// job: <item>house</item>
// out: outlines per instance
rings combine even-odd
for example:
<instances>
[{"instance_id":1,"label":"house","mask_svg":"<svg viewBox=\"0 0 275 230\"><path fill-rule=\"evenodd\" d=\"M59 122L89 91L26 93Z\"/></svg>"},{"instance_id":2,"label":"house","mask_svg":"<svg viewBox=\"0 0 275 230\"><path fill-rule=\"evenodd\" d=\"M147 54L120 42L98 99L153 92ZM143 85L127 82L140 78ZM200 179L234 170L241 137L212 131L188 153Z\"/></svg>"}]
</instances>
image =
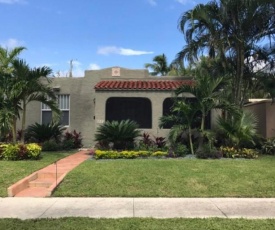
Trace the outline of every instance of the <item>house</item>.
<instances>
[{"instance_id":1,"label":"house","mask_svg":"<svg viewBox=\"0 0 275 230\"><path fill-rule=\"evenodd\" d=\"M172 104L173 90L181 85L194 83L191 79L175 77L170 76L166 77L150 76L147 69L129 69L116 67L97 70L91 70L85 71L85 76L80 78L54 78L51 84L54 91L58 97L59 107L62 112L61 123L70 131L75 130L82 133L84 146L88 147L94 145L94 135L98 126L107 120L117 120L128 119L135 120L139 125L140 129L154 136L167 136L169 131L169 127L162 129L159 128L159 118L164 114L168 113ZM52 117L52 112L48 107L37 102L31 102L27 109L27 117L26 126L36 122L41 123L47 123L51 121ZM194 97L187 93L182 95L184 97Z\"/></svg>"}]
</instances>

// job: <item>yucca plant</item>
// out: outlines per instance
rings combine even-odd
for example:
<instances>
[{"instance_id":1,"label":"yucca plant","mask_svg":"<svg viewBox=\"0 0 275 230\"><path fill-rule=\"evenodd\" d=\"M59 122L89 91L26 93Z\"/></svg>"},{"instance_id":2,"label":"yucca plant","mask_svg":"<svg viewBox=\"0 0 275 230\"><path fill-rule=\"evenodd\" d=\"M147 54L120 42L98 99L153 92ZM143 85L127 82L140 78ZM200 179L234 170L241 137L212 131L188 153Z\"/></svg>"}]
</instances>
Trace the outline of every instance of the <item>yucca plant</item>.
<instances>
[{"instance_id":1,"label":"yucca plant","mask_svg":"<svg viewBox=\"0 0 275 230\"><path fill-rule=\"evenodd\" d=\"M57 123L44 124L40 124L36 123L32 125L31 125L27 128L26 137L26 139L30 139L39 143L44 143L42 142L48 141L52 139L56 141L57 142L59 142L61 138L63 132L66 128Z\"/></svg>"},{"instance_id":2,"label":"yucca plant","mask_svg":"<svg viewBox=\"0 0 275 230\"><path fill-rule=\"evenodd\" d=\"M103 141L109 143L113 143L113 148L116 149L128 149L132 147L133 147L134 139L141 135L140 130L136 129L138 128L138 124L134 121L128 120L123 120L121 121L107 121L101 125L97 128L97 132L95 135L95 141L99 141L99 142Z\"/></svg>"}]
</instances>

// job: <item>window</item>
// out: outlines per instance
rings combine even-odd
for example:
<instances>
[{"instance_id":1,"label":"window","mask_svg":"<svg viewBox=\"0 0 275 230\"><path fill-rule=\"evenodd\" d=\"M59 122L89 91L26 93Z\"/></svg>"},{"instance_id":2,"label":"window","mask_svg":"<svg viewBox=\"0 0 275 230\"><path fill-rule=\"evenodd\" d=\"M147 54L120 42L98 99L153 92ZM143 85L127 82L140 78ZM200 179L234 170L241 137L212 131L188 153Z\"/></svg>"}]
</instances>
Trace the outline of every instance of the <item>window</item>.
<instances>
[{"instance_id":1,"label":"window","mask_svg":"<svg viewBox=\"0 0 275 230\"><path fill-rule=\"evenodd\" d=\"M58 95L57 99L58 101L59 108L61 111L60 124L66 126L70 125L69 124L69 120L70 102L70 96L68 95ZM42 105L42 124L47 124L51 122L52 120L52 112L50 108L47 105L43 104Z\"/></svg>"},{"instance_id":2,"label":"window","mask_svg":"<svg viewBox=\"0 0 275 230\"><path fill-rule=\"evenodd\" d=\"M139 126L139 128L152 128L152 114L151 101L147 98L142 98L122 97L112 97L107 100L106 105L106 120L110 121L114 121L114 120L118 121L125 120L129 119L137 122Z\"/></svg>"}]
</instances>

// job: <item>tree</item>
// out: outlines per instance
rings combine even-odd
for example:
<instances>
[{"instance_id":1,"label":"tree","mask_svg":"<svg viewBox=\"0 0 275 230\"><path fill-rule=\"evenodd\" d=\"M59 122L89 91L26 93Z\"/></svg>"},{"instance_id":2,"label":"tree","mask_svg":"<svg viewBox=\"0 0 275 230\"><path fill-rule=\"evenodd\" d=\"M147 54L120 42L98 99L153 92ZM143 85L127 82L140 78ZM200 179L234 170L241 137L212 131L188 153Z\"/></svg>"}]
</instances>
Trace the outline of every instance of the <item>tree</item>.
<instances>
[{"instance_id":1,"label":"tree","mask_svg":"<svg viewBox=\"0 0 275 230\"><path fill-rule=\"evenodd\" d=\"M172 114L165 116L161 117L160 120L160 127L162 127L166 124L169 123L173 123L173 125L169 133L169 141L172 143L176 143L178 137L185 131L183 130L187 130L188 134L188 138L191 154L194 154L194 150L192 136L193 132L192 127L195 117L198 113L199 109L196 103L188 103L183 99L185 98L176 98L176 100L172 108L171 109Z\"/></svg>"},{"instance_id":2,"label":"tree","mask_svg":"<svg viewBox=\"0 0 275 230\"><path fill-rule=\"evenodd\" d=\"M12 87L14 80L12 77L12 73L14 70L12 63L19 55L25 48L23 47L17 47L10 50L7 48L0 47L0 86L1 84L0 93L0 112L1 132L2 134L7 132L12 127L13 134L16 138L16 129L14 130L15 127L12 125L17 116L19 116L18 110L20 109L20 105L14 100L18 91L18 85L14 85L14 90Z\"/></svg>"},{"instance_id":3,"label":"tree","mask_svg":"<svg viewBox=\"0 0 275 230\"><path fill-rule=\"evenodd\" d=\"M271 42L275 35L275 5L274 0L213 0L206 4L198 4L192 9L184 13L179 20L179 28L181 32L185 34L185 38L187 45L177 54L176 61L181 62L185 59L192 63L198 60L199 54L204 54L208 51L207 55L211 58L218 58L225 69L228 68L228 64L233 65L235 71L231 73L232 82L231 85L231 94L232 102L242 107L245 98L244 85L245 60L252 55L257 54L258 50L263 50L262 42L266 40L270 41L270 46L275 46Z\"/></svg>"},{"instance_id":4,"label":"tree","mask_svg":"<svg viewBox=\"0 0 275 230\"><path fill-rule=\"evenodd\" d=\"M53 112L60 114L56 101L56 97L54 93L49 85L50 82L51 84L51 80L48 76L53 72L50 68L45 66L37 68L31 68L27 65L25 61L17 59L13 61L14 72L14 76L18 85L19 83L22 90L20 94L18 95L18 99L22 105L22 116L21 118L22 122L21 131L22 129L21 142L24 142L24 138L26 118L26 112L27 104L33 101L38 101L45 104L50 107Z\"/></svg>"},{"instance_id":5,"label":"tree","mask_svg":"<svg viewBox=\"0 0 275 230\"><path fill-rule=\"evenodd\" d=\"M149 63L147 63L145 64L145 68L149 68L153 70L153 72L151 72L151 75L155 76L159 75L164 76L166 76L170 70L169 64L167 63L167 59L165 55L166 54L161 54L163 55L158 55L153 58L153 64Z\"/></svg>"}]
</instances>

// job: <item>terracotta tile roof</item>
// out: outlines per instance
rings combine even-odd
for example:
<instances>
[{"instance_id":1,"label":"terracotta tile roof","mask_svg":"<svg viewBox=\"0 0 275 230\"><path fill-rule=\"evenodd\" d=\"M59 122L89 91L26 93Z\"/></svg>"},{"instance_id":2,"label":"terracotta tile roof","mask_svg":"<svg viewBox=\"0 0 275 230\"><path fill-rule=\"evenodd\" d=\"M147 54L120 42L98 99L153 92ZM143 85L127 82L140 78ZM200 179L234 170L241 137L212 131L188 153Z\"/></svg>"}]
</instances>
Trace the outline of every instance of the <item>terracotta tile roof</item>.
<instances>
[{"instance_id":1,"label":"terracotta tile roof","mask_svg":"<svg viewBox=\"0 0 275 230\"><path fill-rule=\"evenodd\" d=\"M103 80L105 81L101 81L95 85L95 90L167 90L167 91L176 89L177 88L182 85L190 85L194 84L194 80Z\"/></svg>"}]
</instances>

